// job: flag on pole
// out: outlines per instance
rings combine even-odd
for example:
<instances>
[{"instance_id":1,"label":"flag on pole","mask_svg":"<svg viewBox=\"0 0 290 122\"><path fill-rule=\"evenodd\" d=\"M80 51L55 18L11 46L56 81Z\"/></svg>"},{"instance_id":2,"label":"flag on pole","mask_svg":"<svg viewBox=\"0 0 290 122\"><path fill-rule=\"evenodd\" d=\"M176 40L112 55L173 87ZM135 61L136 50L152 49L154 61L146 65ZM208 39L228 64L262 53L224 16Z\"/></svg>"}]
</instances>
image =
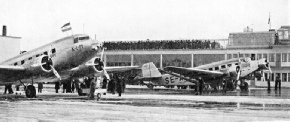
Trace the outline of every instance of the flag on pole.
<instances>
[{"instance_id":1,"label":"flag on pole","mask_svg":"<svg viewBox=\"0 0 290 122\"><path fill-rule=\"evenodd\" d=\"M61 27L62 32L64 32L68 31L72 29L70 25L70 21L69 23L67 23Z\"/></svg>"},{"instance_id":2,"label":"flag on pole","mask_svg":"<svg viewBox=\"0 0 290 122\"><path fill-rule=\"evenodd\" d=\"M270 18L270 12L269 15L268 23L269 25L271 21Z\"/></svg>"}]
</instances>

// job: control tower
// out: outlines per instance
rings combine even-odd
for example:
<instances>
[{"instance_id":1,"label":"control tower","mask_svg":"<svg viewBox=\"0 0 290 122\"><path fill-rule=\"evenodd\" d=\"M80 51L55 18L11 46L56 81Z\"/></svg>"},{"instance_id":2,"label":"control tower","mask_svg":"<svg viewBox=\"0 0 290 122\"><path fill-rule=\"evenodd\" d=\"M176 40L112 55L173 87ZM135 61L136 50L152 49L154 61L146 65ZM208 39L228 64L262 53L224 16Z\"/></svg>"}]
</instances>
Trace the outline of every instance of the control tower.
<instances>
[{"instance_id":1,"label":"control tower","mask_svg":"<svg viewBox=\"0 0 290 122\"><path fill-rule=\"evenodd\" d=\"M7 27L4 25L2 29L2 35L0 35L0 46L1 44L0 53L0 62L1 62L9 58L11 58L17 55L19 55L20 51L20 41L21 37L19 37L7 36Z\"/></svg>"}]
</instances>

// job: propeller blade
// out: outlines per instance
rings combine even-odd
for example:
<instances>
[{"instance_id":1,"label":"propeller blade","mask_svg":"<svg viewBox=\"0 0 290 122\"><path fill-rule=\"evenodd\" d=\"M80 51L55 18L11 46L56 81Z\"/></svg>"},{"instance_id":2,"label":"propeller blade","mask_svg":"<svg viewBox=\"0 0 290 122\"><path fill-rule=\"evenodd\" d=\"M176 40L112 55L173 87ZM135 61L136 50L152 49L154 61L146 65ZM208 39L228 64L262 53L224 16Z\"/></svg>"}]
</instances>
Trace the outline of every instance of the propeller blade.
<instances>
[{"instance_id":1,"label":"propeller blade","mask_svg":"<svg viewBox=\"0 0 290 122\"><path fill-rule=\"evenodd\" d=\"M104 75L108 78L106 79L110 79L109 75L105 69L103 69Z\"/></svg>"},{"instance_id":2,"label":"propeller blade","mask_svg":"<svg viewBox=\"0 0 290 122\"><path fill-rule=\"evenodd\" d=\"M239 80L241 72L240 66L239 69L237 66L236 71L237 69L237 76L236 80Z\"/></svg>"},{"instance_id":3,"label":"propeller blade","mask_svg":"<svg viewBox=\"0 0 290 122\"><path fill-rule=\"evenodd\" d=\"M100 60L103 61L104 48L103 47Z\"/></svg>"},{"instance_id":4,"label":"propeller blade","mask_svg":"<svg viewBox=\"0 0 290 122\"><path fill-rule=\"evenodd\" d=\"M55 76L61 80L61 78L57 71L56 71L52 65L49 66L51 67L53 72Z\"/></svg>"},{"instance_id":5,"label":"propeller blade","mask_svg":"<svg viewBox=\"0 0 290 122\"><path fill-rule=\"evenodd\" d=\"M270 65L267 67L269 68L269 72L272 73L272 71L270 67Z\"/></svg>"}]
</instances>

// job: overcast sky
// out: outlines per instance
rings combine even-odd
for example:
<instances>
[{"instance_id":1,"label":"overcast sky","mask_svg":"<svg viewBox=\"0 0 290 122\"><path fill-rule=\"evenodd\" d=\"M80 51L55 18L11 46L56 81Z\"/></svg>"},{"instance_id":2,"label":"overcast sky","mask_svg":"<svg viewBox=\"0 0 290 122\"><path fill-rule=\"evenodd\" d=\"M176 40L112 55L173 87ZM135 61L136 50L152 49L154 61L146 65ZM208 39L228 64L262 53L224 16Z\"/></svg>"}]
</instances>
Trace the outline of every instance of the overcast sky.
<instances>
[{"instance_id":1,"label":"overcast sky","mask_svg":"<svg viewBox=\"0 0 290 122\"><path fill-rule=\"evenodd\" d=\"M95 39L100 40L114 40L157 39L227 39L230 32L242 32L246 26L254 27L254 31L265 31L269 29L268 20L270 11L271 17L272 28L277 29L282 25L289 25L289 13L290 9L288 0L2 0L0 3L0 25L7 25L8 35L22 37L21 42L21 50L30 50L63 37L67 35L61 31L61 26L70 21L74 34L85 32Z\"/></svg>"}]
</instances>

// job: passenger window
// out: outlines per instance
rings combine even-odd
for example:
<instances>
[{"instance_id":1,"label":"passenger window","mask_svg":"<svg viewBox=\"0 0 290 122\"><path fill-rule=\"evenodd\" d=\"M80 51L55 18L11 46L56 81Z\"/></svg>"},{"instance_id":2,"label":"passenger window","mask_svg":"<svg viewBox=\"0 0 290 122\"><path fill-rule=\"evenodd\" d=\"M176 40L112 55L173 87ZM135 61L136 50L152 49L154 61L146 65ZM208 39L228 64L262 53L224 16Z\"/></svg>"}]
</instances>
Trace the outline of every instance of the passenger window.
<instances>
[{"instance_id":1,"label":"passenger window","mask_svg":"<svg viewBox=\"0 0 290 122\"><path fill-rule=\"evenodd\" d=\"M215 70L219 70L219 67L215 67Z\"/></svg>"},{"instance_id":2,"label":"passenger window","mask_svg":"<svg viewBox=\"0 0 290 122\"><path fill-rule=\"evenodd\" d=\"M235 65L238 65L240 63L235 63Z\"/></svg>"},{"instance_id":3,"label":"passenger window","mask_svg":"<svg viewBox=\"0 0 290 122\"><path fill-rule=\"evenodd\" d=\"M21 64L22 66L25 62L23 59L21 62Z\"/></svg>"},{"instance_id":4,"label":"passenger window","mask_svg":"<svg viewBox=\"0 0 290 122\"><path fill-rule=\"evenodd\" d=\"M39 57L39 54L37 54L36 57Z\"/></svg>"},{"instance_id":5,"label":"passenger window","mask_svg":"<svg viewBox=\"0 0 290 122\"><path fill-rule=\"evenodd\" d=\"M222 65L221 68L226 68L226 66L224 65Z\"/></svg>"},{"instance_id":6,"label":"passenger window","mask_svg":"<svg viewBox=\"0 0 290 122\"><path fill-rule=\"evenodd\" d=\"M28 59L31 60L33 58L31 57Z\"/></svg>"},{"instance_id":7,"label":"passenger window","mask_svg":"<svg viewBox=\"0 0 290 122\"><path fill-rule=\"evenodd\" d=\"M233 65L231 64L226 65L229 67L230 67Z\"/></svg>"},{"instance_id":8,"label":"passenger window","mask_svg":"<svg viewBox=\"0 0 290 122\"><path fill-rule=\"evenodd\" d=\"M56 53L56 49L54 49L56 48L52 49L52 53Z\"/></svg>"},{"instance_id":9,"label":"passenger window","mask_svg":"<svg viewBox=\"0 0 290 122\"><path fill-rule=\"evenodd\" d=\"M47 50L46 52L44 52L45 55L49 55L48 54Z\"/></svg>"},{"instance_id":10,"label":"passenger window","mask_svg":"<svg viewBox=\"0 0 290 122\"><path fill-rule=\"evenodd\" d=\"M75 38L74 41L74 43L78 43L78 38Z\"/></svg>"},{"instance_id":11,"label":"passenger window","mask_svg":"<svg viewBox=\"0 0 290 122\"><path fill-rule=\"evenodd\" d=\"M17 63L18 62L14 63L14 66L18 65L17 64Z\"/></svg>"},{"instance_id":12,"label":"passenger window","mask_svg":"<svg viewBox=\"0 0 290 122\"><path fill-rule=\"evenodd\" d=\"M214 70L212 69L214 68L209 68L210 71Z\"/></svg>"}]
</instances>

